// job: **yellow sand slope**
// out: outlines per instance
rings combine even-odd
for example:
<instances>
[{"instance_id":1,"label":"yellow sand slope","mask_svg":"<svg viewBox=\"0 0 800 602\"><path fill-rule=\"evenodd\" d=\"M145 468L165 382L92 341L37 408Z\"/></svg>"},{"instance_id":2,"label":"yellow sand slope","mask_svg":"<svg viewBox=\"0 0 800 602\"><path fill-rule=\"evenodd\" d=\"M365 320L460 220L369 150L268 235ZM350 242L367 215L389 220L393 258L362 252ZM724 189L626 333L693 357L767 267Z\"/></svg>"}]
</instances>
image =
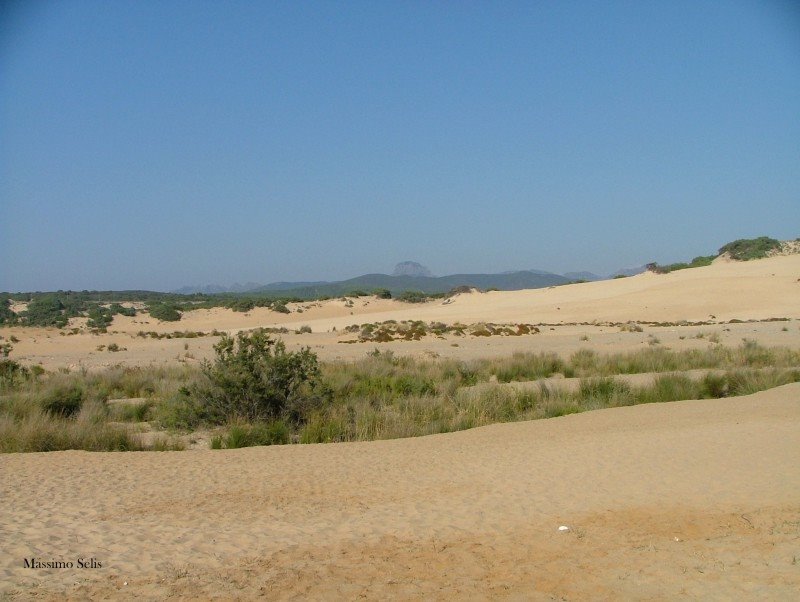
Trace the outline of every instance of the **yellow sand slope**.
<instances>
[{"instance_id":1,"label":"yellow sand slope","mask_svg":"<svg viewBox=\"0 0 800 602\"><path fill-rule=\"evenodd\" d=\"M453 434L381 442L166 453L101 453L69 452L0 456L0 588L13 598L134 599L256 598L283 599L448 599L452 598L577 599L793 599L800 590L798 541L800 525L800 384L745 397L618 408L535 422L497 425ZM43 560L97 558L103 569L23 569L23 559L34 556Z\"/></svg>"}]
</instances>

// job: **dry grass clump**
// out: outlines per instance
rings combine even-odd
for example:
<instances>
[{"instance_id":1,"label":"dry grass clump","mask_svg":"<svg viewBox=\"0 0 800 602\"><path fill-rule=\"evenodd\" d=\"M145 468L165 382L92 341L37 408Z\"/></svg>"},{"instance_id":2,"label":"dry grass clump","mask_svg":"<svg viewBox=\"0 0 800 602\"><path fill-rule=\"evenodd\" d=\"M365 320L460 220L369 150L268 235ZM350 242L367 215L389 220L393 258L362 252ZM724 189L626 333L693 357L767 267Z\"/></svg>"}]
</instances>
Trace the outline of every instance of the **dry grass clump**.
<instances>
[{"instance_id":1,"label":"dry grass clump","mask_svg":"<svg viewBox=\"0 0 800 602\"><path fill-rule=\"evenodd\" d=\"M0 452L52 451L70 449L79 449L91 451L125 451L151 449L177 449L181 446L162 437L151 446L143 445L128 428L117 422L143 422L155 403L150 401L134 406L127 404L108 404L109 398L149 397L175 390L190 378L189 372L181 368L129 368L115 367L99 373L78 372L74 373L55 372L43 374L20 368L10 378L0 378Z\"/></svg>"},{"instance_id":2,"label":"dry grass clump","mask_svg":"<svg viewBox=\"0 0 800 602\"><path fill-rule=\"evenodd\" d=\"M491 375L501 382L524 381L533 380L559 374L569 377L574 376L574 370L570 363L563 360L555 353L539 353L517 352L509 357L475 361L471 364L474 370L479 376L479 380L488 380Z\"/></svg>"},{"instance_id":3,"label":"dry grass clump","mask_svg":"<svg viewBox=\"0 0 800 602\"><path fill-rule=\"evenodd\" d=\"M16 419L10 414L0 415L0 452L34 452L79 449L91 451L131 451L144 449L142 445L126 430L105 422L104 409L98 401L85 405L74 419L56 416L42 409L34 408L26 412L22 418Z\"/></svg>"}]
</instances>

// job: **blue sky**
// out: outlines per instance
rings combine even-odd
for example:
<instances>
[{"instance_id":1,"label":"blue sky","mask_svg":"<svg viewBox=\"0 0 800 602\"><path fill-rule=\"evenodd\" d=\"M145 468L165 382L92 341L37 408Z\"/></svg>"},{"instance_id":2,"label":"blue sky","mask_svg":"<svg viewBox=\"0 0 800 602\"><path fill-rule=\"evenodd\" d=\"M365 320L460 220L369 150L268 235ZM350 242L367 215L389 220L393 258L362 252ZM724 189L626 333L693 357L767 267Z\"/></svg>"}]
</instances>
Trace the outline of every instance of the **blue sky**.
<instances>
[{"instance_id":1,"label":"blue sky","mask_svg":"<svg viewBox=\"0 0 800 602\"><path fill-rule=\"evenodd\" d=\"M401 260L417 260L438 274L533 268L608 272L626 266L691 259L736 238L768 235L780 238L800 237L800 9L795 2L763 0L721 2L195 2L43 1L2 3L0 20L0 290L131 289L169 290L188 284L342 279L368 272L388 272Z\"/></svg>"}]
</instances>

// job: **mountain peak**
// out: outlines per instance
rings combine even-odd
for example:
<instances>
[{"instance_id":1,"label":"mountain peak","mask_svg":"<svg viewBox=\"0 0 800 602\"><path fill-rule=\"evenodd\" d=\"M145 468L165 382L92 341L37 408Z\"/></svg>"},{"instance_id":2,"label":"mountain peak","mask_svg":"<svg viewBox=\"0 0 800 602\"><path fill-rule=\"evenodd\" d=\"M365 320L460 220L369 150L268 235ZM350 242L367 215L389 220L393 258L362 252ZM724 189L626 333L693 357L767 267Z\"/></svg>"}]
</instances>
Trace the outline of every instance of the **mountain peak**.
<instances>
[{"instance_id":1,"label":"mountain peak","mask_svg":"<svg viewBox=\"0 0 800 602\"><path fill-rule=\"evenodd\" d=\"M399 263L396 265L392 274L394 276L432 277L433 275L429 269L419 263L412 261L405 261Z\"/></svg>"}]
</instances>

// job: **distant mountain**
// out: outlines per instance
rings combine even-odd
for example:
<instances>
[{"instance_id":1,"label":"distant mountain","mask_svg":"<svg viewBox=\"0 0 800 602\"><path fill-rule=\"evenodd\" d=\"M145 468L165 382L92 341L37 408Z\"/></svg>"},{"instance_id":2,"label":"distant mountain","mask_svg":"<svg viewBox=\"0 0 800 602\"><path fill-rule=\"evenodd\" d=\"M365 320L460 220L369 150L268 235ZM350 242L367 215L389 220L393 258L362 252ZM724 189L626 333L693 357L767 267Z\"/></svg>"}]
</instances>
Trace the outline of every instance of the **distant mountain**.
<instances>
[{"instance_id":1,"label":"distant mountain","mask_svg":"<svg viewBox=\"0 0 800 602\"><path fill-rule=\"evenodd\" d=\"M528 269L529 272L540 275L554 275L555 273L548 271L537 269ZM509 273L514 273L512 272L506 272Z\"/></svg>"},{"instance_id":2,"label":"distant mountain","mask_svg":"<svg viewBox=\"0 0 800 602\"><path fill-rule=\"evenodd\" d=\"M237 293L246 292L262 286L261 284L251 282L244 284L236 283L228 287L215 284L203 285L185 286L172 292L179 294L193 294L197 293L208 294L231 293Z\"/></svg>"},{"instance_id":3,"label":"distant mountain","mask_svg":"<svg viewBox=\"0 0 800 602\"><path fill-rule=\"evenodd\" d=\"M459 286L468 286L482 289L517 290L545 287L569 283L569 279L555 274L537 274L530 271L519 271L503 274L456 274L442 277L374 274L369 274L338 282L321 283L280 290L271 290L263 286L257 291L262 293L279 292L283 296L307 299L326 296L335 297L358 291L362 291L368 293L377 289L389 289L394 296L410 289L430 294L447 292Z\"/></svg>"},{"instance_id":4,"label":"distant mountain","mask_svg":"<svg viewBox=\"0 0 800 602\"><path fill-rule=\"evenodd\" d=\"M256 291L281 291L301 287L323 285L328 283L324 281L311 281L309 282L276 282L265 285L257 283L251 282L244 284L236 283L227 287L215 284L187 286L182 287L173 291L173 293L186 295L199 293L204 294L245 293Z\"/></svg>"},{"instance_id":5,"label":"distant mountain","mask_svg":"<svg viewBox=\"0 0 800 602\"><path fill-rule=\"evenodd\" d=\"M578 271L574 272L567 272L562 275L572 281L582 280L589 281L595 281L604 280L604 277L598 275L591 272L585 271Z\"/></svg>"},{"instance_id":6,"label":"distant mountain","mask_svg":"<svg viewBox=\"0 0 800 602\"><path fill-rule=\"evenodd\" d=\"M578 280L592 281L603 280L602 276L586 271L568 272L562 275L538 269L510 271L493 274L456 274L438 277L432 275L428 268L414 261L404 261L396 265L392 275L372 273L341 281L313 281L291 282L282 281L261 285L255 283L237 284L227 287L217 285L187 286L173 292L181 294L203 293L208 294L243 293L309 299L320 297L336 297L359 291L369 293L377 289L388 289L394 295L410 290L419 291L430 294L447 292L459 286L468 286L481 289L516 290L539 288L569 283ZM645 271L645 266L616 271L608 279L618 274L634 275Z\"/></svg>"},{"instance_id":7,"label":"distant mountain","mask_svg":"<svg viewBox=\"0 0 800 602\"><path fill-rule=\"evenodd\" d=\"M640 274L647 270L646 264L638 267L624 268L620 269L608 276L608 278L613 278L619 276L632 276Z\"/></svg>"},{"instance_id":8,"label":"distant mountain","mask_svg":"<svg viewBox=\"0 0 800 602\"><path fill-rule=\"evenodd\" d=\"M414 261L404 261L404 262L397 263L391 276L432 277L434 276L428 268Z\"/></svg>"},{"instance_id":9,"label":"distant mountain","mask_svg":"<svg viewBox=\"0 0 800 602\"><path fill-rule=\"evenodd\" d=\"M304 287L322 286L331 283L327 281L291 282L286 282L282 281L280 282L276 282L265 285L256 285L250 290L269 291L281 291Z\"/></svg>"}]
</instances>

